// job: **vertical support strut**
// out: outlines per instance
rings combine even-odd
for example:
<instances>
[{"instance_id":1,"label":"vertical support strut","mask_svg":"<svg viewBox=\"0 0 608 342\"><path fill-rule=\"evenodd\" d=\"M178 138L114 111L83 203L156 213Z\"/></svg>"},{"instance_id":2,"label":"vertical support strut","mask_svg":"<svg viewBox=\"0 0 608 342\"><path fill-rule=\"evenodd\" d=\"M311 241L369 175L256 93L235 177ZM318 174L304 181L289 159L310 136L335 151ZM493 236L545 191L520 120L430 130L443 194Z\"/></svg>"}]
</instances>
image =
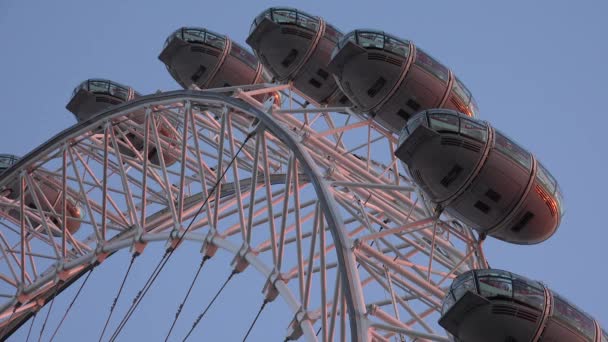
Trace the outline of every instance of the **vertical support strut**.
<instances>
[{"instance_id":1,"label":"vertical support strut","mask_svg":"<svg viewBox=\"0 0 608 342\"><path fill-rule=\"evenodd\" d=\"M61 254L62 258L61 262L63 263L66 259L66 255L67 233L68 233L67 226L67 169L67 143L62 144L62 188L61 207L62 211L61 218L62 227L60 227L62 232L62 239Z\"/></svg>"},{"instance_id":2,"label":"vertical support strut","mask_svg":"<svg viewBox=\"0 0 608 342\"><path fill-rule=\"evenodd\" d=\"M107 241L106 233L107 235L107 189L108 185L107 182L108 174L107 176L108 168L108 161L109 153L108 155L109 139L108 131L110 128L110 121L105 121L103 130L104 132L104 136L103 140L104 144L103 163L102 186L102 214L101 218L102 230L101 234L102 236L102 241Z\"/></svg>"}]
</instances>

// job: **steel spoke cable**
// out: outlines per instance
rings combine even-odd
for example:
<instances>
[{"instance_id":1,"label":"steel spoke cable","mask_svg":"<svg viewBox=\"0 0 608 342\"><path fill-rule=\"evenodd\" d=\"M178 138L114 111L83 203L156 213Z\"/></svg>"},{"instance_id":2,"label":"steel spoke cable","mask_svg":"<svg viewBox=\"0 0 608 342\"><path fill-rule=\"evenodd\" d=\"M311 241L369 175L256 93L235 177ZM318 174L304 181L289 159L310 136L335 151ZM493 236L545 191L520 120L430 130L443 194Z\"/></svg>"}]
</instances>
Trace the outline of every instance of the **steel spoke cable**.
<instances>
[{"instance_id":1,"label":"steel spoke cable","mask_svg":"<svg viewBox=\"0 0 608 342\"><path fill-rule=\"evenodd\" d=\"M110 308L110 312L109 312L103 328L101 333L99 337L99 342L101 342L110 321L118 300L123 290L124 286L132 268L133 264L135 260L138 255L137 253L133 253L131 260L122 281L117 293Z\"/></svg>"},{"instance_id":2,"label":"steel spoke cable","mask_svg":"<svg viewBox=\"0 0 608 342\"><path fill-rule=\"evenodd\" d=\"M168 248L144 286L137 294L131 306L112 335L109 341L114 341L118 336L149 289L153 284L157 277L163 269L175 250L175 248ZM212 195L216 190L221 181L251 137L256 133L251 131L246 137L232 158L223 171L221 175L210 190L209 193L194 215L190 222L182 234L178 235L177 242L173 245L177 246L181 243L197 218L207 204Z\"/></svg>"},{"instance_id":3,"label":"steel spoke cable","mask_svg":"<svg viewBox=\"0 0 608 342\"><path fill-rule=\"evenodd\" d=\"M119 324L113 333L109 340L109 341L113 341L117 336L120 332L139 304L153 283L160 272L159 271L166 262L169 253L167 250L161 259L144 285L140 291L136 295L132 301L131 305L121 320Z\"/></svg>"},{"instance_id":4,"label":"steel spoke cable","mask_svg":"<svg viewBox=\"0 0 608 342\"><path fill-rule=\"evenodd\" d=\"M58 280L56 285L55 286L53 297L52 296L51 302L44 321L43 322L39 335L38 342L40 342L47 323L49 317L52 310L55 299L56 298L59 287L59 280Z\"/></svg>"},{"instance_id":5,"label":"steel spoke cable","mask_svg":"<svg viewBox=\"0 0 608 342\"><path fill-rule=\"evenodd\" d=\"M193 279L189 288L183 300L178 307L175 317L169 330L165 338L165 341L168 341L169 338L181 313L184 306L189 296L198 277L206 261L211 258L209 256L205 255L202 260Z\"/></svg>"},{"instance_id":6,"label":"steel spoke cable","mask_svg":"<svg viewBox=\"0 0 608 342\"><path fill-rule=\"evenodd\" d=\"M247 338L252 330L257 321L265 307L269 302L269 300L265 299L264 300L260 308L245 335L242 341L245 342Z\"/></svg>"},{"instance_id":7,"label":"steel spoke cable","mask_svg":"<svg viewBox=\"0 0 608 342\"><path fill-rule=\"evenodd\" d=\"M28 330L27 336L26 338L26 342L28 342L30 337L31 332L34 325L35 320L37 316L36 313L34 313L32 319L30 326Z\"/></svg>"},{"instance_id":8,"label":"steel spoke cable","mask_svg":"<svg viewBox=\"0 0 608 342\"><path fill-rule=\"evenodd\" d=\"M75 295L59 323L55 329L50 339L50 341L52 341L56 335L67 316L80 294L82 290L86 284L94 269L93 267L88 273L84 280L81 284ZM29 337L29 332L28 335Z\"/></svg>"},{"instance_id":9,"label":"steel spoke cable","mask_svg":"<svg viewBox=\"0 0 608 342\"><path fill-rule=\"evenodd\" d=\"M233 270L226 280L212 299L203 311L196 319L189 331L183 340L184 341L186 341L191 334L202 319L211 307L215 301L219 296L229 282L233 277L235 275L239 273L235 270Z\"/></svg>"}]
</instances>

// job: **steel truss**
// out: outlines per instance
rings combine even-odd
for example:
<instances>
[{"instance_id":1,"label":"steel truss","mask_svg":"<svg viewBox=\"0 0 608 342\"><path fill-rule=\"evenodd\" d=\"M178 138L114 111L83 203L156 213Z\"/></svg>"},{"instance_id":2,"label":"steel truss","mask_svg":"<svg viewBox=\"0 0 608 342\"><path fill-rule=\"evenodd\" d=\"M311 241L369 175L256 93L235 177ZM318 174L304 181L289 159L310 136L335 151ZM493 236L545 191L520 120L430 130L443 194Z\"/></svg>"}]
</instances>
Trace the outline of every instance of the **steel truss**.
<instances>
[{"instance_id":1,"label":"steel truss","mask_svg":"<svg viewBox=\"0 0 608 342\"><path fill-rule=\"evenodd\" d=\"M272 301L279 295L287 303L293 317L285 336L310 340L358 340L387 341L396 336L437 341L448 341L437 323L444 293L452 278L468 269L486 266L480 241L471 229L447 216L433 211L419 194L393 154L397 139L369 118L356 114L349 108L324 108L310 103L288 85L259 85L206 91L186 90L149 95L109 110L68 129L31 152L0 177L0 226L0 332L7 336L76 279L121 248L142 252L150 241L165 242L168 248L179 248L180 239L200 244L203 255L213 256L218 248L235 256L231 268L240 272L251 266L267 279L262 298ZM282 104L260 103L257 98L282 92ZM176 161L160 157L155 165L145 157L152 148ZM83 217L70 217L66 207L70 202L79 205ZM49 200L40 189L50 183L60 194ZM80 221L80 229L72 235L61 222ZM143 149L132 145L127 135L143 138ZM143 125L130 120L129 115L145 113ZM24 204L27 195L37 204L30 207ZM195 216L204 200L208 199L200 214ZM224 169L236 155L230 170ZM20 192L15 198L10 189Z\"/></svg>"}]
</instances>

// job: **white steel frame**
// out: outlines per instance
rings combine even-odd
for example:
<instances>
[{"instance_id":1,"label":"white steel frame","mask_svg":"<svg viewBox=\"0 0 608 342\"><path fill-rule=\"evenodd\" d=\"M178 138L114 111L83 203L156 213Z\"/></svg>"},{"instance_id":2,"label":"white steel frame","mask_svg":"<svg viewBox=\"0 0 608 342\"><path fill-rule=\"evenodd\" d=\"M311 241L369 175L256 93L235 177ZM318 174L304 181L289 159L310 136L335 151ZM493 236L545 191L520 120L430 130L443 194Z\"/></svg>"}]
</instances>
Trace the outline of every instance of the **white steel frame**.
<instances>
[{"instance_id":1,"label":"white steel frame","mask_svg":"<svg viewBox=\"0 0 608 342\"><path fill-rule=\"evenodd\" d=\"M268 279L263 294L268 301L280 295L292 311L293 320L286 334L292 338L330 340L385 341L398 336L438 341L448 341L436 323L445 291L453 277L467 270L487 266L479 237L468 227L428 207L393 154L398 138L350 108L324 108L313 104L289 85L255 85L203 91L185 90L147 95L99 114L72 127L37 148L0 176L0 331L7 335L52 298L58 289L121 248L143 253L148 242L164 240L169 248L177 248L182 239L201 244L201 253L212 257L218 248L234 255L233 269L242 272L250 265ZM54 185L63 209L69 200L79 205L83 214L80 230L71 235L60 222L72 219L38 191L42 183ZM143 157L153 148L179 160L168 166L162 157L156 166ZM282 104L259 103L257 98L282 92ZM143 151L138 151L126 137L127 132L144 140ZM244 141L244 147L222 179L221 174ZM143 125L129 119L132 113L146 113ZM9 188L23 189L16 200L8 198ZM27 194L37 203L33 209L23 204ZM169 135L159 132L162 125L172 128ZM207 203L196 218L195 214L207 197ZM115 153L128 148L133 154Z\"/></svg>"}]
</instances>

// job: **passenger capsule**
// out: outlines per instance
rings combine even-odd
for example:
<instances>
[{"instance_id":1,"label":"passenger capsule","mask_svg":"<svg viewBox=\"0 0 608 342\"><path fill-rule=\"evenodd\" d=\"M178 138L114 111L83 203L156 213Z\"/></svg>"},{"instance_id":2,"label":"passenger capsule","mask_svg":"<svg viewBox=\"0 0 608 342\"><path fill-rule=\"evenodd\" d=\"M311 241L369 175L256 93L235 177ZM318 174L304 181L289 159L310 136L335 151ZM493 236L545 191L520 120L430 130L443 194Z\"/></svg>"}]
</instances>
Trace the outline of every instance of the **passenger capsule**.
<instances>
[{"instance_id":1,"label":"passenger capsule","mask_svg":"<svg viewBox=\"0 0 608 342\"><path fill-rule=\"evenodd\" d=\"M62 186L58 182L44 174L44 172L36 172L31 175L31 179L35 181L38 185L30 187L26 182L24 201L24 205L33 209L41 208L43 215L49 215L51 220L58 229L52 231L52 235L56 236L60 236L61 222L63 214L63 197L61 193ZM66 229L72 234L76 233L80 227L83 216L81 208L69 194L66 198ZM6 188L2 189L2 195L13 200L21 200L21 185L18 180L10 183ZM7 154L0 154L0 174L14 164L20 159L18 156ZM20 211L16 209L11 209L8 214L19 222L21 218ZM40 224L39 215L34 209L35 216L27 218L32 222L37 222ZM38 231L43 234L47 234L47 231L42 228ZM32 196L32 192L36 194L36 197Z\"/></svg>"},{"instance_id":2,"label":"passenger capsule","mask_svg":"<svg viewBox=\"0 0 608 342\"><path fill-rule=\"evenodd\" d=\"M269 8L255 18L246 42L252 47L262 63L272 75L276 79L282 82L292 81L294 87L315 103L344 106L350 106L350 102L337 86L334 79L328 70L328 65L332 51L342 36L341 32L321 18L307 14L294 8Z\"/></svg>"},{"instance_id":3,"label":"passenger capsule","mask_svg":"<svg viewBox=\"0 0 608 342\"><path fill-rule=\"evenodd\" d=\"M460 275L454 280L443 302L442 315L438 323L449 332L453 340L471 342L503 341L510 342L538 341L543 342L563 341L574 342L608 342L608 334L593 318L541 283L510 272L493 269L481 269L467 272Z\"/></svg>"},{"instance_id":4,"label":"passenger capsule","mask_svg":"<svg viewBox=\"0 0 608 342\"><path fill-rule=\"evenodd\" d=\"M75 88L71 99L66 107L71 112L76 116L78 122L84 121L92 117L96 114L112 106L130 101L140 96L142 96L131 88L109 80L99 79L90 79L83 82ZM175 145L176 137L172 126L163 121L157 120L159 135L159 139L167 143L162 145L162 154L166 167L177 161L177 155L175 152ZM122 142L118 144L121 153L130 157L136 157L130 145L141 153L144 149L143 128L132 130L125 129L123 130L126 140L121 134L117 134L117 138ZM142 111L132 113L127 117L136 123L143 126L145 119L145 113ZM156 146L153 144L149 148L149 152L148 157L151 163L159 165L160 163ZM117 124L118 128L125 125Z\"/></svg>"},{"instance_id":5,"label":"passenger capsule","mask_svg":"<svg viewBox=\"0 0 608 342\"><path fill-rule=\"evenodd\" d=\"M533 244L541 242L550 237L557 229L564 211L562 196L557 182L535 157L506 136L486 123L448 109L435 109L421 112L412 118L402 132L395 155L402 161L415 182L430 200L457 218L484 233L505 241L518 244Z\"/></svg>"},{"instance_id":6,"label":"passenger capsule","mask_svg":"<svg viewBox=\"0 0 608 342\"><path fill-rule=\"evenodd\" d=\"M184 27L177 30L168 37L159 58L166 66L172 77L186 90L194 84L201 89L235 86L268 82L270 77L254 55L242 46L225 36L202 28Z\"/></svg>"},{"instance_id":7,"label":"passenger capsule","mask_svg":"<svg viewBox=\"0 0 608 342\"><path fill-rule=\"evenodd\" d=\"M411 116L422 110L433 108L450 108L474 117L478 114L476 102L467 88L450 70L411 42L380 31L368 30L356 30L345 35L334 49L329 67L340 87L345 94L360 111L370 114L377 122L394 133L399 133Z\"/></svg>"}]
</instances>

